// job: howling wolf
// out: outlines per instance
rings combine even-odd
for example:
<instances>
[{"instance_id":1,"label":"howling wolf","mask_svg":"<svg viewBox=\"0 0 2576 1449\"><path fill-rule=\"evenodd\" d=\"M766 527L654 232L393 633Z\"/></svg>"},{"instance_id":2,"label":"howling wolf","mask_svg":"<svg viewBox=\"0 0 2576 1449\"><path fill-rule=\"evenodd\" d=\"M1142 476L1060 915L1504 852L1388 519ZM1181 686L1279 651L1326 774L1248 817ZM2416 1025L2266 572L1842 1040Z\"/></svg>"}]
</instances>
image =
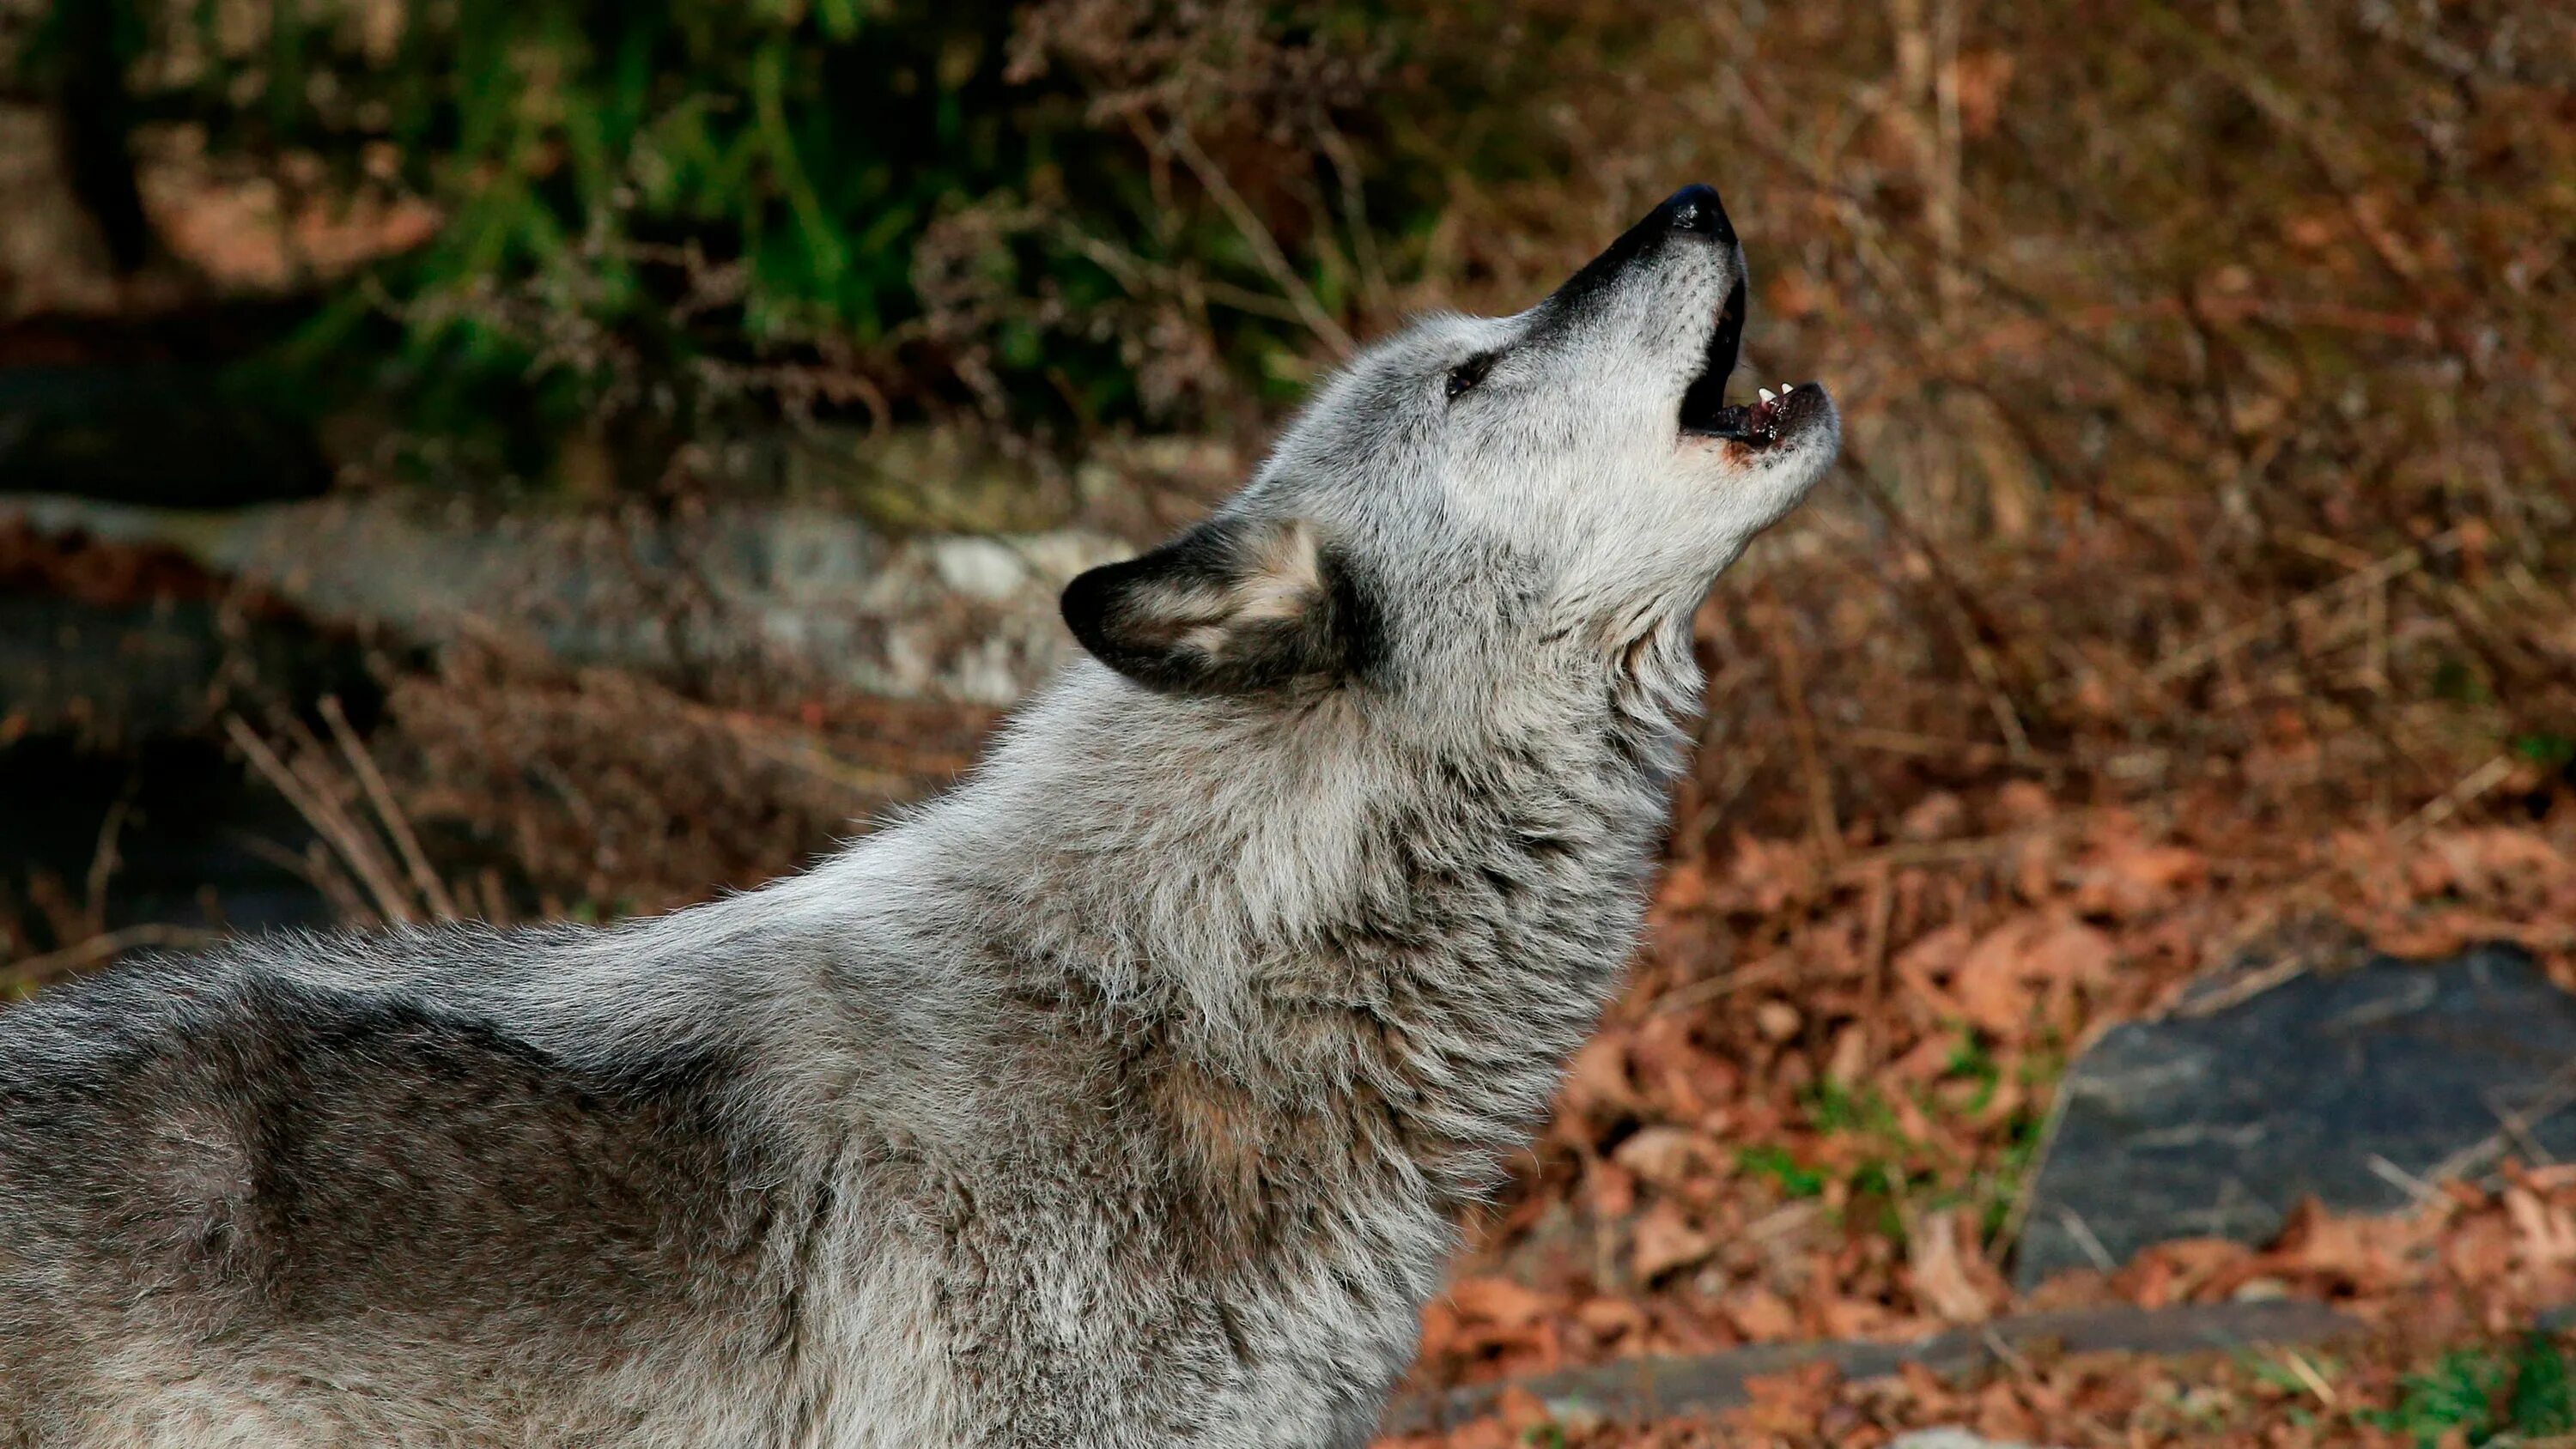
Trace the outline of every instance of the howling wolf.
<instances>
[{"instance_id":1,"label":"howling wolf","mask_svg":"<svg viewBox=\"0 0 2576 1449\"><path fill-rule=\"evenodd\" d=\"M1493 1189L1600 1010L1628 949L1699 687L1688 622L1711 579L1827 471L1840 422L1818 385L1725 403L1747 311L1744 258L1715 192L1695 185L1664 202L1544 301L1511 318L1431 317L1372 347L1324 386L1240 493L1177 541L1074 580L1062 612L1087 653L1023 711L964 785L799 876L707 905L605 929L449 927L271 938L123 967L0 1015L0 1446L62 1446L1236 1446L1362 1445L1409 1356L1461 1212Z\"/></svg>"}]
</instances>

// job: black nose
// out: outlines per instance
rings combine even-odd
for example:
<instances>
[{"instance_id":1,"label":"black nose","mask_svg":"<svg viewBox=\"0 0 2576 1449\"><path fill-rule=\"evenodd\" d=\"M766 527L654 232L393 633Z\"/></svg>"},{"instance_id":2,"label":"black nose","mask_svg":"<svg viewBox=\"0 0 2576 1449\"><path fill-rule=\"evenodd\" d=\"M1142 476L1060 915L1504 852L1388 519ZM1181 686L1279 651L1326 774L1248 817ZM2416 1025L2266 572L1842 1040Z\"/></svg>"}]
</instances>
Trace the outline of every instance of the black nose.
<instances>
[{"instance_id":1,"label":"black nose","mask_svg":"<svg viewBox=\"0 0 2576 1449\"><path fill-rule=\"evenodd\" d=\"M1663 203L1655 213L1671 231L1705 234L1722 243L1735 243L1737 237L1717 192L1706 184L1694 184L1681 189Z\"/></svg>"}]
</instances>

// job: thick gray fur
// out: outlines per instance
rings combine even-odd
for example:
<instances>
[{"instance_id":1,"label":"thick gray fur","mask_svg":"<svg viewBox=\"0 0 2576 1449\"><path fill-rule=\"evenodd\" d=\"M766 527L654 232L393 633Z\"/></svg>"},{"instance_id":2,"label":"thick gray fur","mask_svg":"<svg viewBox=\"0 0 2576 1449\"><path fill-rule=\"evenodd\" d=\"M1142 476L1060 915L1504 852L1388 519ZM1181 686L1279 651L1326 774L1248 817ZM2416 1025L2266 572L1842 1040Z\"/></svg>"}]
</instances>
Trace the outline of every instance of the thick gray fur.
<instances>
[{"instance_id":1,"label":"thick gray fur","mask_svg":"<svg viewBox=\"0 0 2576 1449\"><path fill-rule=\"evenodd\" d=\"M1767 447L1680 431L1675 412L1744 264L1730 232L1670 203L1562 292L1515 318L1433 317L1372 348L1324 387L1188 563L1118 575L1077 626L1128 673L1084 659L1024 710L964 785L797 877L681 913L609 927L281 936L122 968L0 1014L0 1446L1302 1446L1363 1444L1410 1354L1461 1211L1493 1188L1601 1009L1640 923L1642 891L1700 684L1687 622L1712 577L1826 470L1839 426L1821 388L1802 387Z\"/></svg>"}]
</instances>

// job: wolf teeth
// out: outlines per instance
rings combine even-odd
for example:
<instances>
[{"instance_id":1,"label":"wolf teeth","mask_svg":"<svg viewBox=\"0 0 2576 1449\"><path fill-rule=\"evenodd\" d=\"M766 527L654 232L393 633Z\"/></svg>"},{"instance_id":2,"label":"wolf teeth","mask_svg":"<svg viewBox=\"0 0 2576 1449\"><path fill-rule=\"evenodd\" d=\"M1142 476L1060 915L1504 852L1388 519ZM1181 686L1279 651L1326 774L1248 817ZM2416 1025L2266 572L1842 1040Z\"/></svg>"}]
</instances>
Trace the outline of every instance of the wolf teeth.
<instances>
[{"instance_id":1,"label":"wolf teeth","mask_svg":"<svg viewBox=\"0 0 2576 1449\"><path fill-rule=\"evenodd\" d=\"M1769 388L1761 388L1757 390L1762 402L1766 404L1776 401L1774 393Z\"/></svg>"}]
</instances>

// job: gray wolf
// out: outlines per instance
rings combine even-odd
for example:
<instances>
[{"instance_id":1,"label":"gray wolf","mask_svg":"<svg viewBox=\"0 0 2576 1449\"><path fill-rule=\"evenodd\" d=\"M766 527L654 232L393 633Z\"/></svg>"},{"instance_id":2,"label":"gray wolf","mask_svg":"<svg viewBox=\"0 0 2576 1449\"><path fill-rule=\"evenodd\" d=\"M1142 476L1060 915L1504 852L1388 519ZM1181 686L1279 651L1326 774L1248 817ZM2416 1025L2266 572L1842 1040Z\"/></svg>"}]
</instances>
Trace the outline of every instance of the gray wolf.
<instances>
[{"instance_id":1,"label":"gray wolf","mask_svg":"<svg viewBox=\"0 0 2576 1449\"><path fill-rule=\"evenodd\" d=\"M1536 307L1505 319L1434 316L1369 349L1322 387L1240 494L1175 542L1075 580L1062 609L1088 653L1029 705L960 787L796 877L680 913L598 929L433 928L269 938L120 968L0 1015L0 1444L19 1446L1321 1446L1363 1444L1412 1348L1461 1212L1492 1191L1602 1007L1641 922L1642 896L1699 688L1687 621L1713 577L1827 470L1840 424L1821 386L1732 407L1723 398L1746 318L1745 260L1714 191L1678 193Z\"/></svg>"}]
</instances>

